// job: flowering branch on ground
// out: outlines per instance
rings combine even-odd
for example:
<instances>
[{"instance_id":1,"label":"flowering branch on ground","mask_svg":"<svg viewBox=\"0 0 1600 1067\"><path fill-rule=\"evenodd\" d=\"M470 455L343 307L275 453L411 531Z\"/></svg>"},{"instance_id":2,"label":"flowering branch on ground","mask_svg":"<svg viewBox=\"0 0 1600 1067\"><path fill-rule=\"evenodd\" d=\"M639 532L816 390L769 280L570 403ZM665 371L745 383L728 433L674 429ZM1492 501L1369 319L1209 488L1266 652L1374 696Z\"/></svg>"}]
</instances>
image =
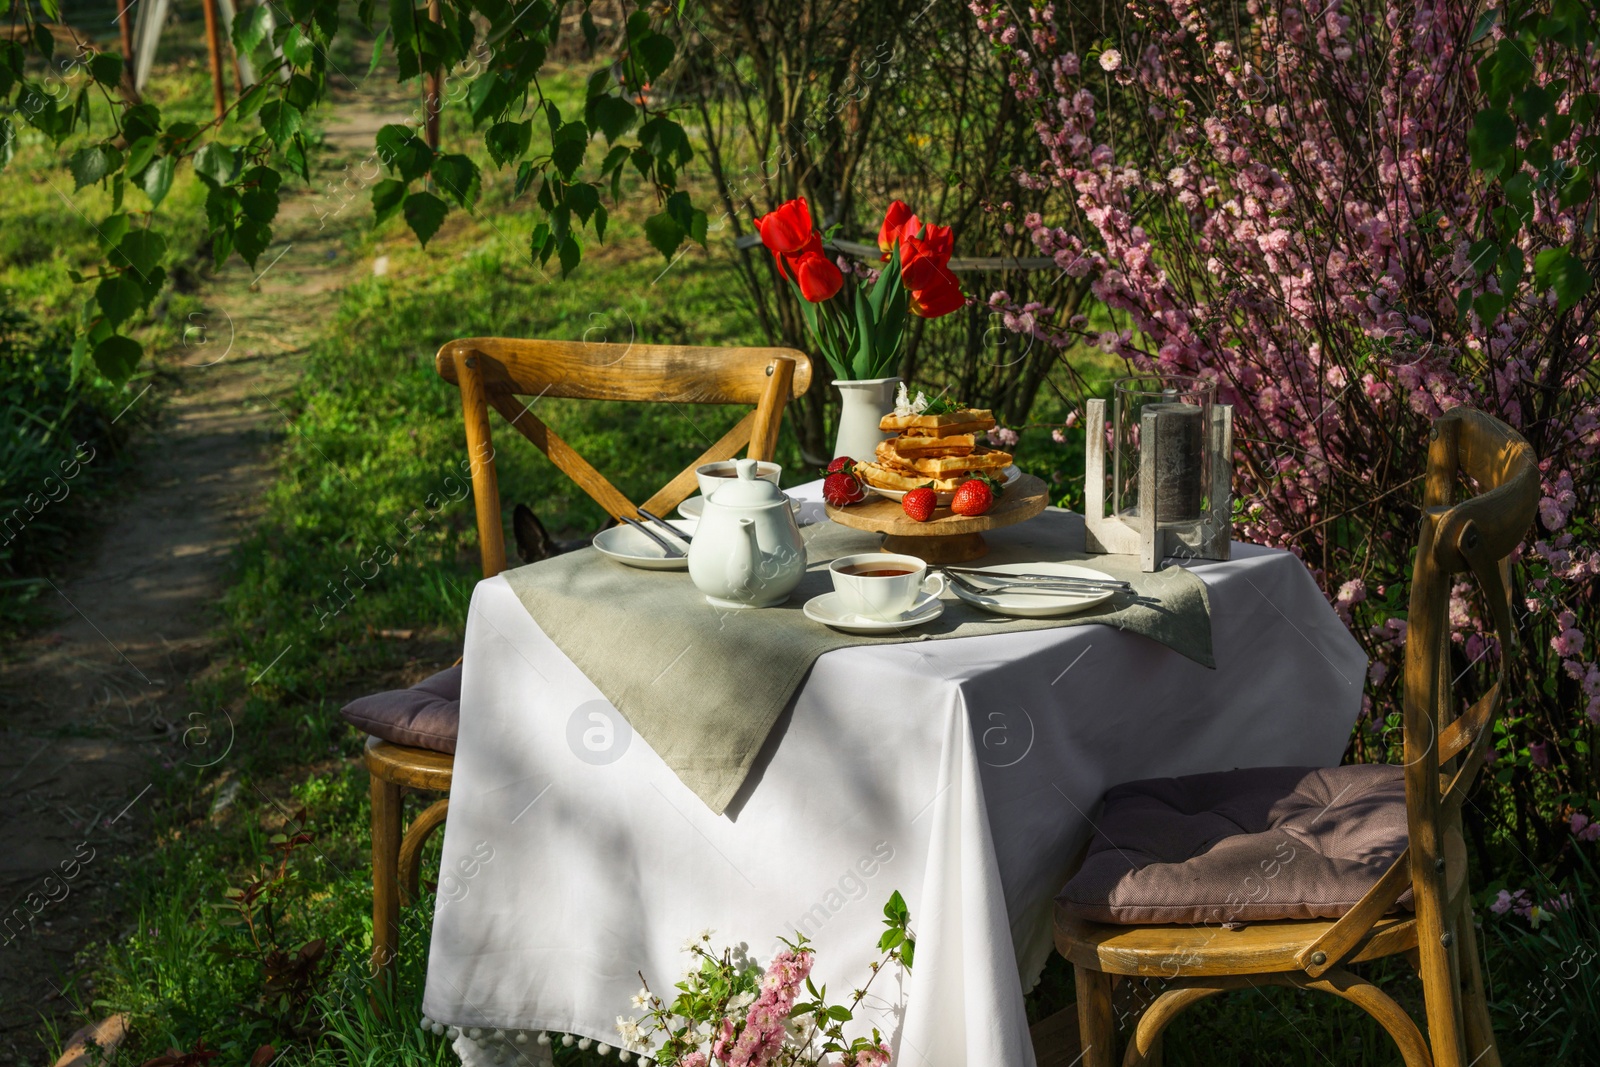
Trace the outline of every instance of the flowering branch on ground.
<instances>
[{"instance_id":1,"label":"flowering branch on ground","mask_svg":"<svg viewBox=\"0 0 1600 1067\"><path fill-rule=\"evenodd\" d=\"M692 961L670 1002L651 991L647 982L633 1000L643 1018L620 1017L616 1026L626 1049L654 1059L665 1067L837 1067L889 1067L892 1051L878 1030L850 1039L843 1033L877 975L892 961L909 971L916 945L909 932L910 915L900 894L896 891L884 908L886 931L878 943L884 957L873 963L867 983L853 992L846 1004L829 1005L825 986L819 989L810 978L815 955L806 938L797 933L763 970L758 968L743 946L711 952L712 930L684 943Z\"/></svg>"}]
</instances>

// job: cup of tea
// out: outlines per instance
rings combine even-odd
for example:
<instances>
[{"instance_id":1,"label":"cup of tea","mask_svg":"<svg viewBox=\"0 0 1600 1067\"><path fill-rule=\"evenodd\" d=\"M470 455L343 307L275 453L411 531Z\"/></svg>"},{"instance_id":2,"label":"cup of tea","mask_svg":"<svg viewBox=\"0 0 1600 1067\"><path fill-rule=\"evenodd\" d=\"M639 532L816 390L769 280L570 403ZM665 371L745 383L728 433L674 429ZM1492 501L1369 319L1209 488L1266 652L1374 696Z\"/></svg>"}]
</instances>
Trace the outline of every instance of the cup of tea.
<instances>
[{"instance_id":1,"label":"cup of tea","mask_svg":"<svg viewBox=\"0 0 1600 1067\"><path fill-rule=\"evenodd\" d=\"M710 462L699 466L695 470L701 494L708 499L712 496L716 489L737 477L736 460ZM782 469L781 465L771 462L757 461L757 477L769 481L774 485L778 485Z\"/></svg>"},{"instance_id":2,"label":"cup of tea","mask_svg":"<svg viewBox=\"0 0 1600 1067\"><path fill-rule=\"evenodd\" d=\"M844 556L832 561L829 567L833 585L845 612L880 621L894 621L904 617L913 607L922 593L942 594L945 586L942 575L928 575L926 562L914 556L874 552Z\"/></svg>"}]
</instances>

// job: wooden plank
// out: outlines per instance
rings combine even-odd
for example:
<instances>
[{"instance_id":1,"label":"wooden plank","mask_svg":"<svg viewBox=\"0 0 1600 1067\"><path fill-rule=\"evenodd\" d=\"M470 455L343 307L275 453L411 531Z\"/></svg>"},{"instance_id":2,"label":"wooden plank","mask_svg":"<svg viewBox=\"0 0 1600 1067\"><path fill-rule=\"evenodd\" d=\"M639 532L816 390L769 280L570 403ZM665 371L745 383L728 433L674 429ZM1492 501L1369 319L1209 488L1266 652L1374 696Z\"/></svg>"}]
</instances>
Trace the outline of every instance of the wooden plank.
<instances>
[{"instance_id":1,"label":"wooden plank","mask_svg":"<svg viewBox=\"0 0 1600 1067\"><path fill-rule=\"evenodd\" d=\"M750 439L750 430L757 418L757 413L753 411L748 413L718 440L666 485L647 500L643 507L656 515L665 515L700 489L695 471L699 466L734 458Z\"/></svg>"},{"instance_id":2,"label":"wooden plank","mask_svg":"<svg viewBox=\"0 0 1600 1067\"><path fill-rule=\"evenodd\" d=\"M506 561L497 476L482 379L476 358L462 354L457 371L463 409L480 546L481 565L485 578L493 577L505 569Z\"/></svg>"},{"instance_id":3,"label":"wooden plank","mask_svg":"<svg viewBox=\"0 0 1600 1067\"><path fill-rule=\"evenodd\" d=\"M732 348L631 344L593 344L582 342L496 338L469 338L449 342L439 350L435 365L443 378L455 383L457 354L481 355L484 380L489 392L597 400L758 405L766 391L775 358L794 359L793 395L803 395L811 381L811 361L804 353L785 348Z\"/></svg>"},{"instance_id":4,"label":"wooden plank","mask_svg":"<svg viewBox=\"0 0 1600 1067\"><path fill-rule=\"evenodd\" d=\"M793 359L778 356L772 360L771 371L766 387L757 405L749 439L749 458L760 460L771 460L775 451L784 406L788 402L797 365Z\"/></svg>"},{"instance_id":5,"label":"wooden plank","mask_svg":"<svg viewBox=\"0 0 1600 1067\"><path fill-rule=\"evenodd\" d=\"M495 409L583 490L614 517L635 517L637 507L585 459L527 408L508 395L492 395L489 400Z\"/></svg>"}]
</instances>

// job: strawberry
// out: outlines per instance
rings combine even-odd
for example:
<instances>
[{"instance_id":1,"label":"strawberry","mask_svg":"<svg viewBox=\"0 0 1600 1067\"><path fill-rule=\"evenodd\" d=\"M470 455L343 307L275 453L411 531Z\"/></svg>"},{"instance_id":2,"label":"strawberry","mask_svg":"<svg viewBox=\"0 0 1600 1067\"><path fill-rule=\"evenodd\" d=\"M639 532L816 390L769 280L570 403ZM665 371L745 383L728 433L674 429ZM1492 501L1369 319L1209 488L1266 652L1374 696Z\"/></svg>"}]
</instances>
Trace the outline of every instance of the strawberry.
<instances>
[{"instance_id":1,"label":"strawberry","mask_svg":"<svg viewBox=\"0 0 1600 1067\"><path fill-rule=\"evenodd\" d=\"M918 522L927 522L933 515L937 505L937 495L933 489L923 487L909 490L903 496L901 501L903 510L907 516Z\"/></svg>"},{"instance_id":2,"label":"strawberry","mask_svg":"<svg viewBox=\"0 0 1600 1067\"><path fill-rule=\"evenodd\" d=\"M986 479L972 479L961 484L955 491L950 507L954 513L966 516L977 516L986 513L993 505L996 495L991 482Z\"/></svg>"},{"instance_id":3,"label":"strawberry","mask_svg":"<svg viewBox=\"0 0 1600 1067\"><path fill-rule=\"evenodd\" d=\"M824 481L822 493L825 501L830 505L837 507L843 507L859 502L865 498L865 492L860 481L856 475L847 471L842 470L828 475Z\"/></svg>"},{"instance_id":4,"label":"strawberry","mask_svg":"<svg viewBox=\"0 0 1600 1067\"><path fill-rule=\"evenodd\" d=\"M856 462L850 457L846 456L841 456L833 459L828 465L825 473L832 474L843 472L848 473L852 472Z\"/></svg>"}]
</instances>

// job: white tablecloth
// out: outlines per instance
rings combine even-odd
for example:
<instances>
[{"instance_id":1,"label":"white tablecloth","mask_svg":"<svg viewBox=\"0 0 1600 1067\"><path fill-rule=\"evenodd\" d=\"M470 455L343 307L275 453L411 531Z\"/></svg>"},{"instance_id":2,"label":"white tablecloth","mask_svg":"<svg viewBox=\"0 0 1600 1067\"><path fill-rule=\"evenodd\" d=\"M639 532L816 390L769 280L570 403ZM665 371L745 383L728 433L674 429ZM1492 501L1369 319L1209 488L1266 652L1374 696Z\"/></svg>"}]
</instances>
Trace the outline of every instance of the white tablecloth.
<instances>
[{"instance_id":1,"label":"white tablecloth","mask_svg":"<svg viewBox=\"0 0 1600 1067\"><path fill-rule=\"evenodd\" d=\"M885 900L898 888L908 903L919 945L912 975L879 978L860 1018L893 1036L899 1064L1033 1064L1022 1002L1051 951L1051 904L1105 789L1122 781L1248 766L1338 763L1358 711L1367 661L1298 560L1283 552L1236 544L1231 562L1190 564L1209 589L1217 670L1209 670L1148 639L1096 625L828 652L818 660L741 794L724 817L715 815L687 790L544 634L500 577L477 585L467 625L461 723L423 1009L434 1021L479 1030L484 1047L457 1041L465 1059L491 1061L498 1043L546 1030L617 1043L615 1024L645 976L662 992L682 976L682 941L710 927L718 944L743 943L764 964L780 936L804 931L818 951L815 979L842 1000L868 977ZM533 1040L504 1051L533 1052Z\"/></svg>"}]
</instances>

